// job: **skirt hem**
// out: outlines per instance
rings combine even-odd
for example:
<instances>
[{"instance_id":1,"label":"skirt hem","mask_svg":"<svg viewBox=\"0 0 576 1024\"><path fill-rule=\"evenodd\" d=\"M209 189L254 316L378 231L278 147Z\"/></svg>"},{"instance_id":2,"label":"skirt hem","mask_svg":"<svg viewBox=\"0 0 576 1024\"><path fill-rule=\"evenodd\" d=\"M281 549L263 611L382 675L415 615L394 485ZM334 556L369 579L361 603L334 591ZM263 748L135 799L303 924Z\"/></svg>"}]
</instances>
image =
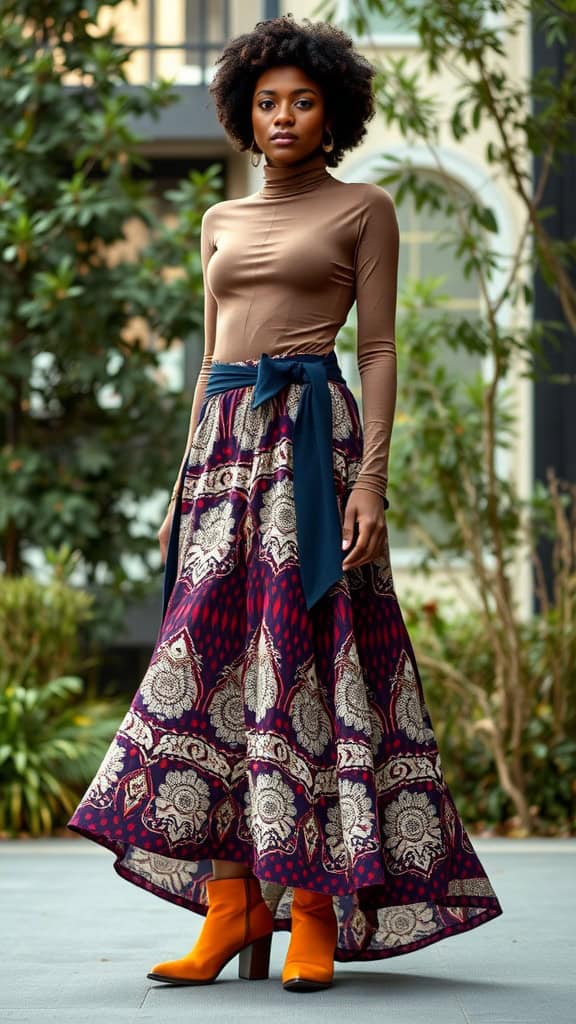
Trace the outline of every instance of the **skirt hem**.
<instances>
[{"instance_id":1,"label":"skirt hem","mask_svg":"<svg viewBox=\"0 0 576 1024\"><path fill-rule=\"evenodd\" d=\"M503 909L495 897L455 896L435 897L435 904L440 907L461 906L482 908L484 912L457 923L448 925L429 936L424 936L415 941L400 946L383 949L351 950L336 949L333 961L341 963L349 963L361 961L379 961L412 952L452 936L468 931L502 915ZM77 825L68 824L67 829L105 848L115 855L114 869L121 878L167 901L205 917L208 911L208 905L196 901L189 901L160 887L138 875L122 864L126 845L138 848L136 844L117 843L105 836L96 834ZM273 932L291 932L291 918L275 919ZM396 907L419 903L418 898L395 905ZM323 891L303 883L300 887L314 891ZM262 883L269 882L254 871L254 875Z\"/></svg>"}]
</instances>

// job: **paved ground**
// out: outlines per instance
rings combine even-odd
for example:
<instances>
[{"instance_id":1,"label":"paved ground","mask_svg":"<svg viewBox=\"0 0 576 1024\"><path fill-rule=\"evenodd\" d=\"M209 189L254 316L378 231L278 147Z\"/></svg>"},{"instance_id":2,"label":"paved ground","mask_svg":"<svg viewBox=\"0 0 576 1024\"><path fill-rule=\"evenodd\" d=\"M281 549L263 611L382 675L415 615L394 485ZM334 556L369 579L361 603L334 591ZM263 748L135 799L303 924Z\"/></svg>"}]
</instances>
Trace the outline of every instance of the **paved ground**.
<instances>
[{"instance_id":1,"label":"paved ground","mask_svg":"<svg viewBox=\"0 0 576 1024\"><path fill-rule=\"evenodd\" d=\"M145 893L115 875L112 855L81 838L34 842L0 842L0 1021L4 1024L52 1022L59 1024L142 1024L183 1024L195 1021L237 1024L272 1020L276 1024L298 1020L308 1024L331 1018L340 1021L348 1014L355 1024L573 1024L576 1020L576 840L474 840L474 844L498 894L504 911L501 917L463 935L450 937L424 949L377 963L336 966L336 981L329 991L306 994L285 993L278 980L289 935L274 935L271 979L253 983L236 980L236 960L227 965L217 984L200 988L170 988L147 981L145 974L153 962L185 952L192 944L203 919Z\"/></svg>"}]
</instances>

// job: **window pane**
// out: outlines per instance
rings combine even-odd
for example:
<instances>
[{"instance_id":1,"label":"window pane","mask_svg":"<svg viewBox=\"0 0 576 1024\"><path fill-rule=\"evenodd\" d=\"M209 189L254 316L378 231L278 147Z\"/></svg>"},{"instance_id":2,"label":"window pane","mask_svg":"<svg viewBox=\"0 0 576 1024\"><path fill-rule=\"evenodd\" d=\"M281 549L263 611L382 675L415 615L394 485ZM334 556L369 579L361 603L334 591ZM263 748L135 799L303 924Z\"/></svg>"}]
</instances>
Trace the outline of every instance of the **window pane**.
<instances>
[{"instance_id":1,"label":"window pane","mask_svg":"<svg viewBox=\"0 0 576 1024\"><path fill-rule=\"evenodd\" d=\"M227 9L229 5L229 0L192 0L186 0L186 12L185 16L186 26L186 39L187 43L205 42L223 45L226 40L227 26Z\"/></svg>"},{"instance_id":2,"label":"window pane","mask_svg":"<svg viewBox=\"0 0 576 1024\"><path fill-rule=\"evenodd\" d=\"M411 29L403 18L401 13L393 14L385 14L379 11L366 11L365 14L368 25L368 34L375 36L386 36L405 35L410 33ZM415 5L420 8L424 7L425 0L414 0ZM352 2L350 0L349 5L349 14L353 15Z\"/></svg>"},{"instance_id":3,"label":"window pane","mask_svg":"<svg viewBox=\"0 0 576 1024\"><path fill-rule=\"evenodd\" d=\"M373 11L368 14L369 30L370 34L375 35L395 35L404 34L408 31L407 27L400 14L392 15L386 15L377 11ZM419 0L419 6L424 6L424 0Z\"/></svg>"},{"instance_id":4,"label":"window pane","mask_svg":"<svg viewBox=\"0 0 576 1024\"><path fill-rule=\"evenodd\" d=\"M439 290L448 295L451 300L457 300L458 306L464 310L469 300L472 308L476 308L479 298L477 281L474 277L466 278L461 268L455 261L452 249L445 246L441 239L433 241L423 241L419 244L421 277L443 277L444 281Z\"/></svg>"}]
</instances>

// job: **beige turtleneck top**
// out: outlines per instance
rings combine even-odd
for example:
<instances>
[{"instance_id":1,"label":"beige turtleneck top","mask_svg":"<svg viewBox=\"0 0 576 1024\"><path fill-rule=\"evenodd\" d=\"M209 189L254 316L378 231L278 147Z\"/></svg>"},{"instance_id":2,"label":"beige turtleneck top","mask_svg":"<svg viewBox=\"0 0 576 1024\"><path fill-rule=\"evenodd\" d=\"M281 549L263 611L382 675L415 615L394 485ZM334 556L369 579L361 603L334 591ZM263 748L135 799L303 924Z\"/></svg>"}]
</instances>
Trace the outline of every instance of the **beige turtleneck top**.
<instances>
[{"instance_id":1,"label":"beige turtleneck top","mask_svg":"<svg viewBox=\"0 0 576 1024\"><path fill-rule=\"evenodd\" d=\"M386 496L389 448L396 400L396 355L394 335L398 249L398 229L393 203L387 193L372 183L343 183L329 173L321 153L297 165L281 167L265 164L263 188L247 197L216 203L205 212L200 230L205 304L205 349L192 406L191 431L198 418L212 360L226 363L259 358L264 351L270 355L326 354L334 348L334 339L355 301L357 305L357 360L361 382L364 447L360 473L354 485Z\"/></svg>"}]
</instances>

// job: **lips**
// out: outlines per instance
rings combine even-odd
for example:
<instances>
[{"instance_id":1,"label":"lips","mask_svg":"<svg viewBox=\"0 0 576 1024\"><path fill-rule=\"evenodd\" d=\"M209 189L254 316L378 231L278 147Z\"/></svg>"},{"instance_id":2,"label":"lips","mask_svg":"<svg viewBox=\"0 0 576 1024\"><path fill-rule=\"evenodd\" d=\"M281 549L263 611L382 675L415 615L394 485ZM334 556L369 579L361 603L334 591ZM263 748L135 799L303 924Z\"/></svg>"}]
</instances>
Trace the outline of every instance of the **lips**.
<instances>
[{"instance_id":1,"label":"lips","mask_svg":"<svg viewBox=\"0 0 576 1024\"><path fill-rule=\"evenodd\" d=\"M290 133L282 132L278 132L271 135L271 140L275 140L282 139L288 140L289 139L294 140L298 137Z\"/></svg>"}]
</instances>

